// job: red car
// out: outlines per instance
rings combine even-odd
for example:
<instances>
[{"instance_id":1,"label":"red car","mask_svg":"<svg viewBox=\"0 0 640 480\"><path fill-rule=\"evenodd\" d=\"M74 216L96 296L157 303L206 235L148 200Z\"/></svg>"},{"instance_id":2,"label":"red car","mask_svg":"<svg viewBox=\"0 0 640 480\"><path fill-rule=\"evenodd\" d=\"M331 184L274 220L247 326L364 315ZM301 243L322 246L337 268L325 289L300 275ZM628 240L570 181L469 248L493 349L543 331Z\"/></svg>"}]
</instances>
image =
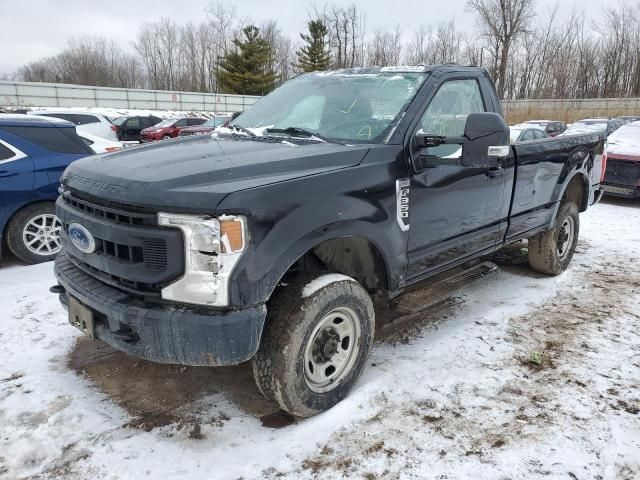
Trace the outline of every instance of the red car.
<instances>
[{"instance_id":1,"label":"red car","mask_svg":"<svg viewBox=\"0 0 640 480\"><path fill-rule=\"evenodd\" d=\"M159 140L165 140L177 137L181 129L188 127L200 125L207 121L207 118L191 117L167 119L151 127L141 130L140 135L141 142L149 142Z\"/></svg>"},{"instance_id":2,"label":"red car","mask_svg":"<svg viewBox=\"0 0 640 480\"><path fill-rule=\"evenodd\" d=\"M179 136L183 136L196 135L210 133L215 130L216 127L222 126L228 121L229 117L221 117L213 117L209 119L204 123L197 126L188 127L184 128L179 132Z\"/></svg>"}]
</instances>

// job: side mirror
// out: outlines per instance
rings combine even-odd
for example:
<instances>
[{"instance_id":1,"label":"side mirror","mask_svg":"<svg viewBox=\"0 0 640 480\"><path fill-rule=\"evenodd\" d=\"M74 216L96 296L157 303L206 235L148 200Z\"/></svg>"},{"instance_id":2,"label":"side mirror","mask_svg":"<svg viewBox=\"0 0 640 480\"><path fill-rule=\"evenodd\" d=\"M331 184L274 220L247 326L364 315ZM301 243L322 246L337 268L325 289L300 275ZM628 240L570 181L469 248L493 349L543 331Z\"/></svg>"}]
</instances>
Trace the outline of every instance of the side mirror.
<instances>
[{"instance_id":1,"label":"side mirror","mask_svg":"<svg viewBox=\"0 0 640 480\"><path fill-rule=\"evenodd\" d=\"M509 128L506 122L502 116L496 113L490 112L483 112L479 113L472 113L468 115L466 122L464 135L468 141L473 141L482 137L486 137L491 136L500 140L496 145L509 145Z\"/></svg>"},{"instance_id":2,"label":"side mirror","mask_svg":"<svg viewBox=\"0 0 640 480\"><path fill-rule=\"evenodd\" d=\"M496 162L498 157L505 156L509 154L509 128L502 116L492 112L469 113L465 124L464 135L460 137L447 137L420 133L416 134L415 141L416 147L421 150L442 145L461 145L461 158L439 157L420 152L414 157L416 161L414 163L417 171L438 166L453 165L476 167L492 166Z\"/></svg>"}]
</instances>

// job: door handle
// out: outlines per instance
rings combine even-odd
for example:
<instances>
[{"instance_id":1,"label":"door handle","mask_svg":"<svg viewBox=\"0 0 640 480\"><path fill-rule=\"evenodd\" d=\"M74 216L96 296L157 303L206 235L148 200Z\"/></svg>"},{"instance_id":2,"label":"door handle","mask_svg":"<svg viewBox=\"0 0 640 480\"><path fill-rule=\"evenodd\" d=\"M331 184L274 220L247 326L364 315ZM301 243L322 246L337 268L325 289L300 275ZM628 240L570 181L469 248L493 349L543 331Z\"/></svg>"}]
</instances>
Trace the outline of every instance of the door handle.
<instances>
[{"instance_id":1,"label":"door handle","mask_svg":"<svg viewBox=\"0 0 640 480\"><path fill-rule=\"evenodd\" d=\"M501 164L497 166L491 167L487 170L486 174L488 178L496 178L496 177L504 175L504 168Z\"/></svg>"}]
</instances>

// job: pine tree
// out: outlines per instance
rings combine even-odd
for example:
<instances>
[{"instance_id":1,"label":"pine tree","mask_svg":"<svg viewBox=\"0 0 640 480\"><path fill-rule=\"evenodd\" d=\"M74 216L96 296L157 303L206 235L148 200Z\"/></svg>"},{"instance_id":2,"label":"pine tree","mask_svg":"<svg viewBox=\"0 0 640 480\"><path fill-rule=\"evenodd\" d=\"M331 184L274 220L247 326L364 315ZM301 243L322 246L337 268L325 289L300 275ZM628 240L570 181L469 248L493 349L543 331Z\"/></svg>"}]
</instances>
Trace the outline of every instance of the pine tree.
<instances>
[{"instance_id":1,"label":"pine tree","mask_svg":"<svg viewBox=\"0 0 640 480\"><path fill-rule=\"evenodd\" d=\"M304 72L320 71L325 70L329 67L331 59L327 44L327 37L328 29L320 19L314 20L308 22L308 34L300 34L301 38L307 43L296 52L298 60L296 66Z\"/></svg>"},{"instance_id":2,"label":"pine tree","mask_svg":"<svg viewBox=\"0 0 640 480\"><path fill-rule=\"evenodd\" d=\"M218 80L221 91L232 94L255 95L265 95L275 88L276 76L272 69L272 48L268 41L261 36L259 30L256 26L250 25L243 29L244 40L238 39L233 40L237 50L228 53L221 61L219 65Z\"/></svg>"}]
</instances>

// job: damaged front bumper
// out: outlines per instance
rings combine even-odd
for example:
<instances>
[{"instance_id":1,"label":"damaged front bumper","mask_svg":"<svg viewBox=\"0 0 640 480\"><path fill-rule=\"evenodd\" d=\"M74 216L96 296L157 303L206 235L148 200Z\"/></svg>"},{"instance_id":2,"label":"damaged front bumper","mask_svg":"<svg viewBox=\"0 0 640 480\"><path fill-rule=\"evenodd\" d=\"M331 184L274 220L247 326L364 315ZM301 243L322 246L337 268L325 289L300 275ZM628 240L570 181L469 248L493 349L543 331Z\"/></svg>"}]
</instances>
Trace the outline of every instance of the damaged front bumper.
<instances>
[{"instance_id":1,"label":"damaged front bumper","mask_svg":"<svg viewBox=\"0 0 640 480\"><path fill-rule=\"evenodd\" d=\"M153 362L203 366L217 366L238 364L250 359L257 351L266 314L266 305L261 305L240 310L185 306L170 303L150 302L100 282L75 266L69 257L62 253L56 258L54 272L60 286L57 290L62 304L68 308L70 294L93 313L93 325L95 337L123 352Z\"/></svg>"}]
</instances>

